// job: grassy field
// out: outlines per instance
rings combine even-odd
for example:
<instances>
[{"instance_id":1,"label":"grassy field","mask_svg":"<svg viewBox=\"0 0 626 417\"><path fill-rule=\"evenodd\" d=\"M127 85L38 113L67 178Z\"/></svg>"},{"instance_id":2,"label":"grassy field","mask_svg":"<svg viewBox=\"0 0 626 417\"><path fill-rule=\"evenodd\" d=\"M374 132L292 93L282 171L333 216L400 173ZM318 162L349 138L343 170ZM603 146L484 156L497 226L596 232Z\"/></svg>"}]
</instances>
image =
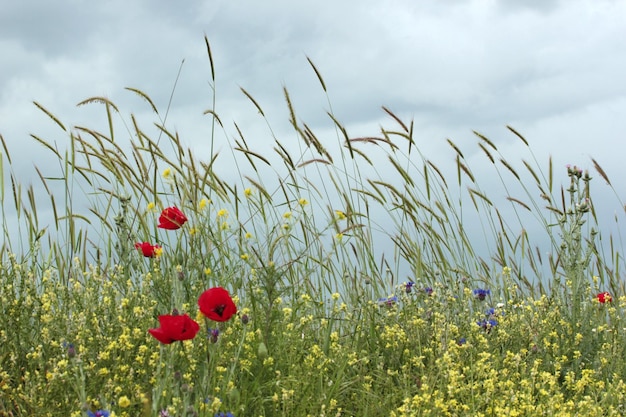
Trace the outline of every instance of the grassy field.
<instances>
[{"instance_id":1,"label":"grassy field","mask_svg":"<svg viewBox=\"0 0 626 417\"><path fill-rule=\"evenodd\" d=\"M483 162L509 195L496 201L480 184L462 150L449 139L452 175L422 154L414 138L413 124L383 107L391 125L364 137L352 137L329 107L328 120L336 135L320 137L297 116L286 88L283 93L296 141L280 141L268 124L268 138L247 140L244 126L222 124L216 102L205 113L212 130L208 160L197 159L179 135L166 127L166 112L157 108L145 92L130 88L154 114L154 125L144 126L105 97L92 97L79 104L102 107L107 129L69 126L51 111L35 103L67 139L67 148L33 134L33 142L47 149L62 172L37 169L44 197L19 183L11 171L11 155L3 137L1 202L4 229L0 274L0 416L620 416L626 413L626 332L622 250L610 236L601 236L602 223L592 202L591 173L576 166L555 167L534 157L527 140L512 127L509 135L529 150L530 160L508 160L491 140L476 131L476 143ZM241 90L261 119L267 120L264 110L247 91ZM603 169L591 159L593 174L611 184ZM217 152L217 139L232 138L227 151ZM309 62L323 92L327 86L313 63ZM524 221L539 225L539 232L528 234ZM216 69L206 42L213 84ZM52 212L49 224L37 213Z\"/></svg>"}]
</instances>

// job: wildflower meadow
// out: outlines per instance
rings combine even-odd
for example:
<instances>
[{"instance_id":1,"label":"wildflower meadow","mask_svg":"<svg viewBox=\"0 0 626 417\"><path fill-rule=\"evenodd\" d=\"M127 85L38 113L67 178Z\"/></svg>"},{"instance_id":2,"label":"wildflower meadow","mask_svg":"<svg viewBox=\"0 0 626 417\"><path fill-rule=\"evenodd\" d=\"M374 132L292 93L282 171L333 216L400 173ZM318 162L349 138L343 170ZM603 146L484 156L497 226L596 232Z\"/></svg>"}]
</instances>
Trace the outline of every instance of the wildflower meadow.
<instances>
[{"instance_id":1,"label":"wildflower meadow","mask_svg":"<svg viewBox=\"0 0 626 417\"><path fill-rule=\"evenodd\" d=\"M382 107L388 123L366 136L352 136L333 111L328 98L326 134L320 135L299 117L287 86L281 93L293 134L285 139L276 135L262 105L242 87L252 113L267 124L267 137L247 137L246 126L220 119L219 95L209 96L204 112L211 134L201 150L189 148L185 138L171 129L166 109L157 108L146 91L126 88L153 117L148 123L104 97L91 97L78 104L101 110L103 129L72 125L37 101L44 123L53 123L59 135L45 139L33 126L32 145L46 149L52 162L36 166L39 193L21 183L12 170L11 139L2 137L0 190L4 238L0 255L0 416L172 416L621 416L626 414L626 299L621 241L603 233L603 226L624 216L622 202L614 220L598 216L593 198L594 186L612 187L610 179L596 160L573 161L569 166L553 166L550 157L532 153L532 141L510 126L508 137L526 151L511 158L487 137L476 131L473 157L451 140L444 158L453 169L445 169L422 151L413 123ZM479 179L483 170L506 194L491 195ZM329 97L322 74L309 59L312 81ZM208 40L206 44L211 87L215 93L216 68Z\"/></svg>"}]
</instances>

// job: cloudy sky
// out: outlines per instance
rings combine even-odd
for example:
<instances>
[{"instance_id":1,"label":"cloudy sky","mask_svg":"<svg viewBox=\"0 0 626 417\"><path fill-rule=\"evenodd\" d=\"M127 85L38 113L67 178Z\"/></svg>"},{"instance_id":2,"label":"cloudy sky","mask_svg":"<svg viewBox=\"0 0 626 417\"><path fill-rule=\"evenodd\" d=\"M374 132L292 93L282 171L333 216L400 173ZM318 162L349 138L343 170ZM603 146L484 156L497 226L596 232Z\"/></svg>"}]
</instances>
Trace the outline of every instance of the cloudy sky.
<instances>
[{"instance_id":1,"label":"cloudy sky","mask_svg":"<svg viewBox=\"0 0 626 417\"><path fill-rule=\"evenodd\" d=\"M325 113L330 107L306 58L313 60L325 80L333 111L352 136L376 136L380 125L395 126L380 108L384 105L408 122L414 119L417 143L428 158L444 164L455 156L444 140L448 137L469 154L479 153L472 130L483 132L512 160L521 144L504 126L511 125L526 137L540 163L552 155L557 170L569 163L592 169L590 157L595 158L611 178L620 198L626 198L621 180L626 136L626 2L621 0L393 0L386 1L192 0L177 2L161 0L59 0L4 1L0 15L0 132L9 147L17 176L27 183L33 180L33 165L46 166L45 153L29 137L30 132L63 145L65 135L31 103L35 99L68 125L103 126L103 108L76 107L77 103L91 96L107 96L126 114L147 112L147 105L123 87L135 87L147 93L163 113L180 70L167 125L180 132L183 142L205 161L210 124L202 112L211 107L210 71L203 37L205 33L211 43L216 70L217 112L226 127L226 136L236 135L231 123L237 122L258 145L272 144L267 129L239 88L244 87L263 108L278 136L289 130L281 87L288 87L299 117L318 130L333 130ZM620 212L619 200L598 180L598 194L606 193L611 212Z\"/></svg>"}]
</instances>

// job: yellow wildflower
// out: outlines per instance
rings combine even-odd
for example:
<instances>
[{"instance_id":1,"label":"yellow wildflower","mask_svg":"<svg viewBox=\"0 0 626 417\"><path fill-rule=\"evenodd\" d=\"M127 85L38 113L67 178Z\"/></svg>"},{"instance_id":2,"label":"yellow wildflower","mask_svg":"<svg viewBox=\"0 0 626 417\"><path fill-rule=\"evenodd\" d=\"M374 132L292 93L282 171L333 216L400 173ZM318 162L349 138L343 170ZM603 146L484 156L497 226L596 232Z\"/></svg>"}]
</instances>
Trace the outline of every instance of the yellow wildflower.
<instances>
[{"instance_id":1,"label":"yellow wildflower","mask_svg":"<svg viewBox=\"0 0 626 417\"><path fill-rule=\"evenodd\" d=\"M202 198L197 207L201 210L205 209L205 208L209 203L210 205L210 200L207 200L206 198Z\"/></svg>"},{"instance_id":2,"label":"yellow wildflower","mask_svg":"<svg viewBox=\"0 0 626 417\"><path fill-rule=\"evenodd\" d=\"M128 397L124 395L125 396L121 396L118 401L118 405L122 408L126 408L130 406L131 405L131 401L130 400Z\"/></svg>"}]
</instances>

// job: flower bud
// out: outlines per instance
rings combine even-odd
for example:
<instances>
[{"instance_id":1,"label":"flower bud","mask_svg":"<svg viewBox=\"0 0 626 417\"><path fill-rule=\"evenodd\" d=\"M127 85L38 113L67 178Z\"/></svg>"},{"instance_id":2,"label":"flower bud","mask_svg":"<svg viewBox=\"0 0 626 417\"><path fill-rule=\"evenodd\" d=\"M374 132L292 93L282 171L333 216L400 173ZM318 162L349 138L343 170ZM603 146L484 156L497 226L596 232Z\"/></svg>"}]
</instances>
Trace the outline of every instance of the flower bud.
<instances>
[{"instance_id":1,"label":"flower bud","mask_svg":"<svg viewBox=\"0 0 626 417\"><path fill-rule=\"evenodd\" d=\"M267 347L264 342L261 342L258 347L257 354L258 358L262 360L264 360L268 355L268 351Z\"/></svg>"},{"instance_id":2,"label":"flower bud","mask_svg":"<svg viewBox=\"0 0 626 417\"><path fill-rule=\"evenodd\" d=\"M76 349L74 345L75 344L70 343L67 348L67 355L69 359L76 357Z\"/></svg>"},{"instance_id":3,"label":"flower bud","mask_svg":"<svg viewBox=\"0 0 626 417\"><path fill-rule=\"evenodd\" d=\"M240 400L240 393L238 389L236 388L232 388L228 393L228 397L230 401L234 404L238 404Z\"/></svg>"}]
</instances>

